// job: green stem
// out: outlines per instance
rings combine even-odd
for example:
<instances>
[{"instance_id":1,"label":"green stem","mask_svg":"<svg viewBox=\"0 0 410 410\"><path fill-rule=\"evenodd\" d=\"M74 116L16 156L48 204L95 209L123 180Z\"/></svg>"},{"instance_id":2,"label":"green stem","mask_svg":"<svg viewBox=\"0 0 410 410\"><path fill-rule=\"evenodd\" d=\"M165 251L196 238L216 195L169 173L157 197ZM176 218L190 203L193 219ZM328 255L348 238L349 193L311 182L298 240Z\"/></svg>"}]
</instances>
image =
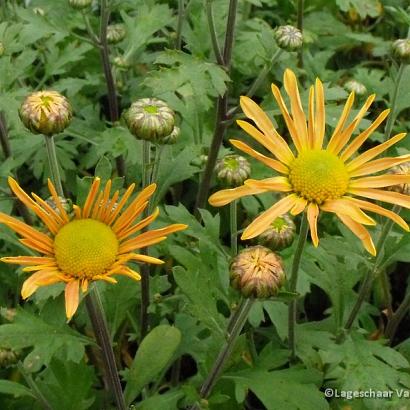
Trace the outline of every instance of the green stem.
<instances>
[{"instance_id":1,"label":"green stem","mask_svg":"<svg viewBox=\"0 0 410 410\"><path fill-rule=\"evenodd\" d=\"M120 410L126 410L125 402L119 377L114 354L102 304L98 290L95 286L86 296L86 304L89 316L93 327L97 342L102 350L102 354L106 375L111 391L114 396L116 404L116 408Z\"/></svg>"},{"instance_id":2,"label":"green stem","mask_svg":"<svg viewBox=\"0 0 410 410\"><path fill-rule=\"evenodd\" d=\"M250 99L256 92L264 81L271 70L275 61L279 58L283 51L282 49L278 49L274 54L268 63L264 65L258 76L254 81L246 94ZM241 106L236 106L228 111L227 116L229 119L238 112Z\"/></svg>"},{"instance_id":3,"label":"green stem","mask_svg":"<svg viewBox=\"0 0 410 410\"><path fill-rule=\"evenodd\" d=\"M155 156L154 162L152 170L152 175L150 181L150 183L157 183L158 181L158 177L161 160L165 146L163 145L158 146L160 147L156 147ZM151 214L157 202L157 197L158 196L154 195L148 206L148 214Z\"/></svg>"},{"instance_id":4,"label":"green stem","mask_svg":"<svg viewBox=\"0 0 410 410\"><path fill-rule=\"evenodd\" d=\"M235 200L230 203L230 226L231 252L233 256L236 256L238 252L237 235L237 201Z\"/></svg>"},{"instance_id":5,"label":"green stem","mask_svg":"<svg viewBox=\"0 0 410 410\"><path fill-rule=\"evenodd\" d=\"M48 157L51 177L56 188L57 193L60 197L64 197L64 194L62 186L61 179L55 145L54 136L44 136Z\"/></svg>"},{"instance_id":6,"label":"green stem","mask_svg":"<svg viewBox=\"0 0 410 410\"><path fill-rule=\"evenodd\" d=\"M17 367L19 371L23 376L26 382L30 388L36 398L41 405L43 409L48 410L53 410L53 408L49 403L46 398L40 390L35 382L33 378L24 368L23 364L20 361L17 365Z\"/></svg>"},{"instance_id":7,"label":"green stem","mask_svg":"<svg viewBox=\"0 0 410 410\"><path fill-rule=\"evenodd\" d=\"M337 340L340 342L344 339L345 335L349 332L358 314L363 303L369 295L374 280L377 276L379 272L379 267L382 257L382 250L384 246L386 240L392 228L394 222L390 219L386 219L379 237L376 247L377 254L374 260L372 268L368 271L361 285L359 292L358 297L355 304L352 309L344 327L344 332L340 334ZM394 213L399 213L401 209L399 206L395 205L392 210Z\"/></svg>"},{"instance_id":8,"label":"green stem","mask_svg":"<svg viewBox=\"0 0 410 410\"><path fill-rule=\"evenodd\" d=\"M405 66L402 62L399 67L397 75L395 79L395 86L393 92L392 100L390 104L391 108L390 114L386 123L385 131L384 136L384 140L386 141L390 138L393 127L393 125L397 115L396 108L400 87L401 82Z\"/></svg>"},{"instance_id":9,"label":"green stem","mask_svg":"<svg viewBox=\"0 0 410 410\"><path fill-rule=\"evenodd\" d=\"M304 4L304 0L298 0L297 7L297 27L301 32L303 35L303 24ZM298 53L298 66L299 68L303 68L304 64L303 57L303 46L299 48Z\"/></svg>"},{"instance_id":10,"label":"green stem","mask_svg":"<svg viewBox=\"0 0 410 410\"><path fill-rule=\"evenodd\" d=\"M380 274L382 276L380 277L382 290L384 301L384 306L386 307L387 311L387 319L389 320L392 318L393 312L391 295L389 287L389 280L388 275L385 269L384 268Z\"/></svg>"},{"instance_id":11,"label":"green stem","mask_svg":"<svg viewBox=\"0 0 410 410\"><path fill-rule=\"evenodd\" d=\"M141 306L140 317L141 335L140 333L141 340L144 338L148 331L149 326L148 315L148 309L150 301L150 273L149 266L144 263L141 267ZM151 180L150 164L151 160L151 142L144 140L143 143L142 172L142 178L143 188L147 187L150 184ZM147 255L147 248L142 248L140 253ZM144 211L144 218L149 214Z\"/></svg>"},{"instance_id":12,"label":"green stem","mask_svg":"<svg viewBox=\"0 0 410 410\"><path fill-rule=\"evenodd\" d=\"M227 125L226 123L228 107L228 93L226 93L218 98L215 130L209 151L205 169L198 191L195 207L195 214L198 219L200 215L198 210L204 207L209 193L212 176L215 166L219 150L223 140ZM230 0L226 28L225 39L223 53L223 67L229 75L231 61L233 44L238 1L239 0Z\"/></svg>"},{"instance_id":13,"label":"green stem","mask_svg":"<svg viewBox=\"0 0 410 410\"><path fill-rule=\"evenodd\" d=\"M307 239L307 235L309 230L309 226L306 213L304 211L302 218L300 228L298 241L293 259L290 279L289 284L289 292L296 293L299 268L302 255L305 244ZM296 322L297 300L292 300L289 305L288 312L288 343L290 354L290 361L294 362L296 358L296 351L295 330Z\"/></svg>"},{"instance_id":14,"label":"green stem","mask_svg":"<svg viewBox=\"0 0 410 410\"><path fill-rule=\"evenodd\" d=\"M247 298L242 300L237 313L233 315L228 326L231 330L228 334L227 340L221 349L216 359L210 372L201 387L200 392L200 397L204 399L208 398L222 371L227 360L230 356L235 346L235 343L242 329L245 324L251 307L253 303L253 300ZM198 405L193 405L190 410L199 409Z\"/></svg>"},{"instance_id":15,"label":"green stem","mask_svg":"<svg viewBox=\"0 0 410 410\"><path fill-rule=\"evenodd\" d=\"M218 40L215 25L213 13L213 0L207 0L205 1L206 7L206 12L209 29L210 32L212 45L214 54L218 64L222 66L224 63L222 54Z\"/></svg>"},{"instance_id":16,"label":"green stem","mask_svg":"<svg viewBox=\"0 0 410 410\"><path fill-rule=\"evenodd\" d=\"M396 311L392 316L388 323L386 328L385 335L390 341L391 344L393 340L398 327L398 326L408 312L410 308L410 293L408 293Z\"/></svg>"},{"instance_id":17,"label":"green stem","mask_svg":"<svg viewBox=\"0 0 410 410\"><path fill-rule=\"evenodd\" d=\"M178 13L177 26L176 33L175 48L180 51L182 44L182 32L183 24L185 17L185 11L184 0L178 0Z\"/></svg>"}]
</instances>

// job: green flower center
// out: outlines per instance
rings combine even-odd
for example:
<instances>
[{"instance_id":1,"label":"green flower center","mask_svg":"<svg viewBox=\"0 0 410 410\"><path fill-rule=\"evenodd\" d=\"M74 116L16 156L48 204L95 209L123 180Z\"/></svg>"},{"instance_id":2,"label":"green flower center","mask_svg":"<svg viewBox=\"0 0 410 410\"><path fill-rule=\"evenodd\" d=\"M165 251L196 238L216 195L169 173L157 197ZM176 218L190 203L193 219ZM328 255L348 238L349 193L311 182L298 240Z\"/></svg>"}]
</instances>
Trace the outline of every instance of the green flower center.
<instances>
[{"instance_id":1,"label":"green flower center","mask_svg":"<svg viewBox=\"0 0 410 410\"><path fill-rule=\"evenodd\" d=\"M349 181L349 176L343 161L335 155L325 150L308 150L300 153L290 166L289 179L294 191L306 200L320 204L329 199L336 199L344 195L347 189Z\"/></svg>"},{"instance_id":2,"label":"green flower center","mask_svg":"<svg viewBox=\"0 0 410 410\"><path fill-rule=\"evenodd\" d=\"M144 111L151 114L157 114L158 112L158 107L154 105L147 105L143 107Z\"/></svg>"},{"instance_id":3,"label":"green flower center","mask_svg":"<svg viewBox=\"0 0 410 410\"><path fill-rule=\"evenodd\" d=\"M118 241L116 236L109 226L99 221L91 219L82 219L72 221L62 227L55 237L54 244L55 257L58 265L62 272L68 275L80 278L91 278L97 275L104 274L112 265L115 262L118 251Z\"/></svg>"}]
</instances>

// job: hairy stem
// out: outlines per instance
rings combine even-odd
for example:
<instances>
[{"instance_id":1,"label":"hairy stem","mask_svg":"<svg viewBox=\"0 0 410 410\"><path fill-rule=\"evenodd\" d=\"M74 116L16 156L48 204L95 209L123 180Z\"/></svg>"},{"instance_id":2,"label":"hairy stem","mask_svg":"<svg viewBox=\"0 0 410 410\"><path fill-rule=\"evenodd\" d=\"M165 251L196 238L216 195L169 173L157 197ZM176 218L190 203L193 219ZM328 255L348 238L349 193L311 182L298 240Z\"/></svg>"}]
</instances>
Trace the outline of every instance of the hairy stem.
<instances>
[{"instance_id":1,"label":"hairy stem","mask_svg":"<svg viewBox=\"0 0 410 410\"><path fill-rule=\"evenodd\" d=\"M302 255L303 251L307 238L309 227L307 219L306 212L303 212L302 219L299 232L299 236L298 241L293 259L290 279L289 284L289 292L296 293L299 268ZM295 330L296 322L297 300L293 300L289 303L288 312L288 343L290 354L290 358L291 362L294 362L296 358L296 351Z\"/></svg>"},{"instance_id":2,"label":"hairy stem","mask_svg":"<svg viewBox=\"0 0 410 410\"><path fill-rule=\"evenodd\" d=\"M196 216L199 217L199 213L198 209L203 208L209 193L211 180L220 147L221 146L226 129L228 92L224 92L226 93L218 98L216 120L215 130L208 155L208 159L202 179L199 188L196 201L195 212ZM229 73L230 69L236 19L238 0L230 0L229 7L226 29L223 53L223 68Z\"/></svg>"},{"instance_id":3,"label":"hairy stem","mask_svg":"<svg viewBox=\"0 0 410 410\"><path fill-rule=\"evenodd\" d=\"M117 409L122 410L126 410L125 402L116 364L113 350L101 300L97 288L95 287L86 295L86 304L89 316L93 327L97 342L101 348L105 371L108 382L115 399Z\"/></svg>"},{"instance_id":4,"label":"hairy stem","mask_svg":"<svg viewBox=\"0 0 410 410\"><path fill-rule=\"evenodd\" d=\"M63 187L62 186L61 179L55 145L54 136L44 136L48 157L51 177L56 188L57 192L60 197L64 197Z\"/></svg>"},{"instance_id":5,"label":"hairy stem","mask_svg":"<svg viewBox=\"0 0 410 410\"><path fill-rule=\"evenodd\" d=\"M233 256L236 256L238 251L237 236L237 201L235 200L230 203L230 234L231 252Z\"/></svg>"},{"instance_id":6,"label":"hairy stem","mask_svg":"<svg viewBox=\"0 0 410 410\"><path fill-rule=\"evenodd\" d=\"M216 60L219 65L223 66L224 64L223 56L220 47L217 36L214 19L213 12L213 0L206 0L205 2L206 8L206 12L209 29L210 32L212 45Z\"/></svg>"}]
</instances>

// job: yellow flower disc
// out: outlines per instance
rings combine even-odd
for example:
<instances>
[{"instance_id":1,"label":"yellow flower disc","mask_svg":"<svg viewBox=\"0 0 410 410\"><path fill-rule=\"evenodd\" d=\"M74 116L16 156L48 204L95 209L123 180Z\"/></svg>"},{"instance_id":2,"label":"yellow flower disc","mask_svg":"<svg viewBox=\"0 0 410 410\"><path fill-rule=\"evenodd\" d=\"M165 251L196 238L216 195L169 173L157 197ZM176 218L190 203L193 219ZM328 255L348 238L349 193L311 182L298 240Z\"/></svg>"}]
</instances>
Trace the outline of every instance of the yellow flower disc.
<instances>
[{"instance_id":1,"label":"yellow flower disc","mask_svg":"<svg viewBox=\"0 0 410 410\"><path fill-rule=\"evenodd\" d=\"M328 151L322 150L308 150L300 153L290 166L289 179L295 192L307 200L313 202L320 204L329 199L336 199L341 197L347 190L349 180L349 176L342 160Z\"/></svg>"},{"instance_id":2,"label":"yellow flower disc","mask_svg":"<svg viewBox=\"0 0 410 410\"><path fill-rule=\"evenodd\" d=\"M104 274L112 265L115 261L118 251L118 240L116 236L109 226L97 220L91 219L81 219L72 221L64 226L55 237L54 246L56 260L61 271L69 275L81 278L91 278L96 275Z\"/></svg>"}]
</instances>

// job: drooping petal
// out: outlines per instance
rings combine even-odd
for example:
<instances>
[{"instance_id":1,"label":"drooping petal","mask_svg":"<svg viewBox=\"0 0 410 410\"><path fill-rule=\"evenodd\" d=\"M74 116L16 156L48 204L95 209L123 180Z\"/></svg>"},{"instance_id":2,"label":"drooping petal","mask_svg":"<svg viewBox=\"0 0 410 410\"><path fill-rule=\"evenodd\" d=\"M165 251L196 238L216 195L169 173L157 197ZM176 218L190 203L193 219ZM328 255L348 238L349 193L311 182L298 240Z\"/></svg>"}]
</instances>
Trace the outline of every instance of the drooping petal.
<instances>
[{"instance_id":1,"label":"drooping petal","mask_svg":"<svg viewBox=\"0 0 410 410\"><path fill-rule=\"evenodd\" d=\"M55 263L55 258L45 257L22 256L21 256L18 256L14 257L4 257L0 258L1 261L5 263L22 265L26 265L41 264L48 265L52 263Z\"/></svg>"},{"instance_id":2,"label":"drooping petal","mask_svg":"<svg viewBox=\"0 0 410 410\"><path fill-rule=\"evenodd\" d=\"M274 159L266 156L253 149L248 145L238 140L230 139L230 143L238 149L246 153L274 170L283 174L289 174L289 168L281 162Z\"/></svg>"},{"instance_id":3,"label":"drooping petal","mask_svg":"<svg viewBox=\"0 0 410 410\"><path fill-rule=\"evenodd\" d=\"M406 133L400 133L393 137L387 141L375 147L370 149L357 157L347 164L346 168L349 173L353 171L365 163L369 161L386 150L390 147L398 142L406 136Z\"/></svg>"},{"instance_id":4,"label":"drooping petal","mask_svg":"<svg viewBox=\"0 0 410 410\"><path fill-rule=\"evenodd\" d=\"M317 221L319 214L319 208L317 204L315 203L311 203L308 205L307 212L307 217L310 229L311 236L313 245L316 247L319 245L319 240L317 230Z\"/></svg>"},{"instance_id":5,"label":"drooping petal","mask_svg":"<svg viewBox=\"0 0 410 410\"><path fill-rule=\"evenodd\" d=\"M372 124L364 131L357 136L349 145L343 152L340 157L344 161L348 160L363 144L367 139L378 127L384 120L388 115L391 110L387 109L382 112Z\"/></svg>"},{"instance_id":6,"label":"drooping petal","mask_svg":"<svg viewBox=\"0 0 410 410\"><path fill-rule=\"evenodd\" d=\"M373 212L386 217L392 220L406 231L409 231L410 229L407 223L397 214L391 211L376 204L366 201L355 198L349 197L343 197L346 199L353 202L358 206L363 209Z\"/></svg>"},{"instance_id":7,"label":"drooping petal","mask_svg":"<svg viewBox=\"0 0 410 410\"><path fill-rule=\"evenodd\" d=\"M296 130L300 138L302 148L308 148L308 134L307 130L306 119L303 109L298 88L297 80L295 74L290 69L286 69L284 75L284 86L286 91L289 96L291 105L291 111Z\"/></svg>"},{"instance_id":8,"label":"drooping petal","mask_svg":"<svg viewBox=\"0 0 410 410\"><path fill-rule=\"evenodd\" d=\"M360 208L350 201L344 200L346 199L340 199L328 200L321 205L321 209L325 211L349 216L350 218L359 223L365 225L376 225L375 220L370 217L363 212Z\"/></svg>"},{"instance_id":9,"label":"drooping petal","mask_svg":"<svg viewBox=\"0 0 410 410\"><path fill-rule=\"evenodd\" d=\"M66 284L65 291L65 306L67 319L70 320L77 310L79 303L79 280L72 280Z\"/></svg>"},{"instance_id":10,"label":"drooping petal","mask_svg":"<svg viewBox=\"0 0 410 410\"><path fill-rule=\"evenodd\" d=\"M399 206L404 207L410 209L410 195L405 195L401 193L371 188L353 188L348 190L349 193L359 196L381 201L389 203L396 204Z\"/></svg>"},{"instance_id":11,"label":"drooping petal","mask_svg":"<svg viewBox=\"0 0 410 410\"><path fill-rule=\"evenodd\" d=\"M278 217L289 211L289 210L295 203L297 197L295 194L291 194L277 202L270 208L257 217L244 231L241 237L242 240L250 239L255 237L267 230L272 222Z\"/></svg>"},{"instance_id":12,"label":"drooping petal","mask_svg":"<svg viewBox=\"0 0 410 410\"><path fill-rule=\"evenodd\" d=\"M37 272L31 275L23 284L21 292L22 298L26 299L32 295L39 287L56 283L60 282L61 280L56 269L46 269Z\"/></svg>"},{"instance_id":13,"label":"drooping petal","mask_svg":"<svg viewBox=\"0 0 410 410\"><path fill-rule=\"evenodd\" d=\"M294 205L291 209L290 212L291 215L295 216L299 214L304 211L308 203L308 202L305 198L301 197L297 197Z\"/></svg>"},{"instance_id":14,"label":"drooping petal","mask_svg":"<svg viewBox=\"0 0 410 410\"><path fill-rule=\"evenodd\" d=\"M380 158L366 163L356 169L350 173L350 177L356 177L371 174L385 170L408 161L410 161L410 154L400 156L396 157L390 157Z\"/></svg>"},{"instance_id":15,"label":"drooping petal","mask_svg":"<svg viewBox=\"0 0 410 410\"><path fill-rule=\"evenodd\" d=\"M235 200L245 196L253 195L266 192L268 191L268 189L252 188L243 184L242 186L236 188L228 189L221 190L211 195L208 200L209 204L215 207L223 206Z\"/></svg>"},{"instance_id":16,"label":"drooping petal","mask_svg":"<svg viewBox=\"0 0 410 410\"><path fill-rule=\"evenodd\" d=\"M278 135L276 131L271 133L277 137L274 139L269 136L262 133L256 128L246 121L241 120L237 120L237 124L247 133L262 145L275 156L278 160L287 165L294 160L294 156L288 145L284 139Z\"/></svg>"},{"instance_id":17,"label":"drooping petal","mask_svg":"<svg viewBox=\"0 0 410 410\"><path fill-rule=\"evenodd\" d=\"M352 219L348 215L337 214L337 215L344 225L352 231L362 242L365 248L371 255L376 256L376 249L374 245L373 241L369 233L363 226Z\"/></svg>"},{"instance_id":18,"label":"drooping petal","mask_svg":"<svg viewBox=\"0 0 410 410\"><path fill-rule=\"evenodd\" d=\"M410 175L400 175L384 174L386 175L373 176L365 177L349 181L349 188L378 188L410 183Z\"/></svg>"}]
</instances>

